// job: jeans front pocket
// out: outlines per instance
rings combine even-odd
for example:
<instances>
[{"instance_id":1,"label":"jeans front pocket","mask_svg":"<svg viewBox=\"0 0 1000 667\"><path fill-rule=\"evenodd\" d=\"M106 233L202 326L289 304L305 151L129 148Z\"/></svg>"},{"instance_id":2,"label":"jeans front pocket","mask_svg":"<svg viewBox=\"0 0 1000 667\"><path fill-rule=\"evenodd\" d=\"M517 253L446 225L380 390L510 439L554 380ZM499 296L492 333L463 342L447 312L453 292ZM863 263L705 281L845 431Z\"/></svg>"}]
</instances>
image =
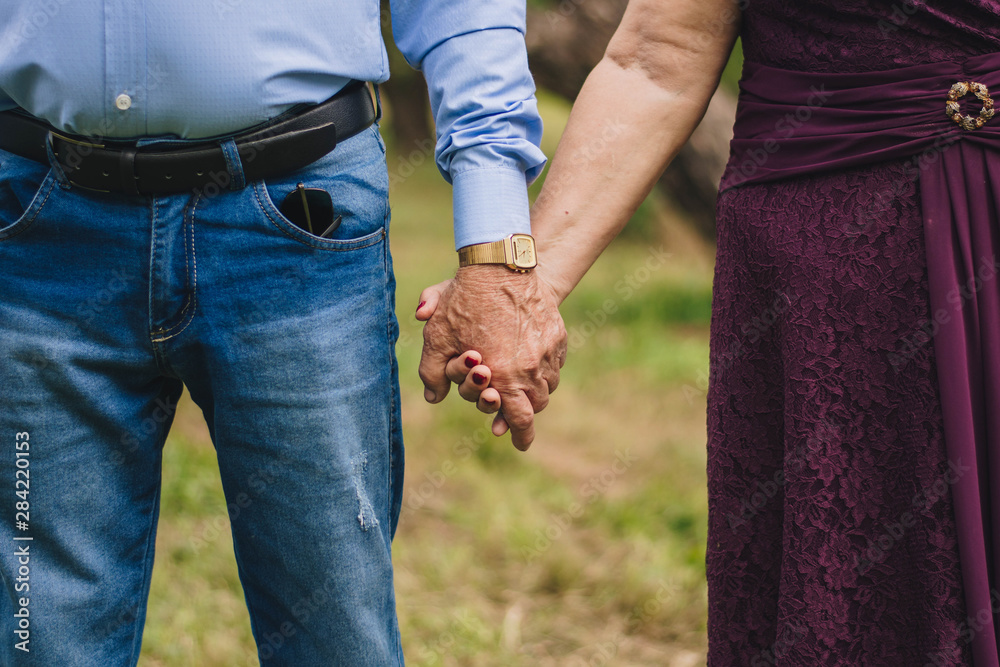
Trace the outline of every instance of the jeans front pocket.
<instances>
[{"instance_id":1,"label":"jeans front pocket","mask_svg":"<svg viewBox=\"0 0 1000 667\"><path fill-rule=\"evenodd\" d=\"M0 241L11 238L27 229L37 218L57 182L53 171L49 166L0 150Z\"/></svg>"},{"instance_id":2,"label":"jeans front pocket","mask_svg":"<svg viewBox=\"0 0 1000 667\"><path fill-rule=\"evenodd\" d=\"M278 228L284 235L317 249L340 251L360 249L379 243L385 237L388 218L388 183L385 158L375 126L342 142L326 156L302 169L289 174L252 183L254 197L260 211L270 224ZM286 197L294 192L299 185L326 191L333 200L333 219L340 218L340 224L327 238L320 237L321 229L317 228L311 233L298 226L281 213L280 208Z\"/></svg>"}]
</instances>

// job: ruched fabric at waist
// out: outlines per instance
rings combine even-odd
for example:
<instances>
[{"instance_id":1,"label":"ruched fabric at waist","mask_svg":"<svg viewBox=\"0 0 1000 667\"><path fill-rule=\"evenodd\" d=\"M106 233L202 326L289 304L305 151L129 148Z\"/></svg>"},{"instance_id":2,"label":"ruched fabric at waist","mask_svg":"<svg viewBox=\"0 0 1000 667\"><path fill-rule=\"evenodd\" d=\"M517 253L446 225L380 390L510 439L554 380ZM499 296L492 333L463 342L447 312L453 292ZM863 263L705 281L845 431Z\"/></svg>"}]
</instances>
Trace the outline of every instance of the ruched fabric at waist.
<instances>
[{"instance_id":1,"label":"ruched fabric at waist","mask_svg":"<svg viewBox=\"0 0 1000 667\"><path fill-rule=\"evenodd\" d=\"M946 101L952 86L959 82L977 82L1000 92L1000 52L946 62L930 63L889 70L858 73L818 73L787 70L745 62L730 157L720 190L745 185L917 156L932 161L945 148L961 140L1000 150L1000 114L975 130L964 130L946 114ZM963 115L977 117L982 103L971 91L962 101Z\"/></svg>"}]
</instances>

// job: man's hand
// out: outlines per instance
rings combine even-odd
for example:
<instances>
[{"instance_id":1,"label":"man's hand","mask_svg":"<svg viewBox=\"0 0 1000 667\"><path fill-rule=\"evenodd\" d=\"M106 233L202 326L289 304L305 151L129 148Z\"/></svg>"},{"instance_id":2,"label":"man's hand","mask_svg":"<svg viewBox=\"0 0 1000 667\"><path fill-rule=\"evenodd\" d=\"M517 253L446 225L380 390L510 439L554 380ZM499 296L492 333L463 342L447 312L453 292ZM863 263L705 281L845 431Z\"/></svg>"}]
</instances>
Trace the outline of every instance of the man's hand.
<instances>
[{"instance_id":1,"label":"man's hand","mask_svg":"<svg viewBox=\"0 0 1000 667\"><path fill-rule=\"evenodd\" d=\"M450 388L448 364L469 350L477 351L492 374L489 386L499 391L503 411L494 422L494 434L501 435L509 425L515 447L522 451L527 450L534 438L534 414L543 410L559 381L559 371L565 361L568 336L558 309L558 299L553 289L534 272L519 274L497 265L477 265L459 268L456 279L425 289L416 317L428 321L424 328L424 344L419 373L425 387L425 399L433 404L443 400Z\"/></svg>"}]
</instances>

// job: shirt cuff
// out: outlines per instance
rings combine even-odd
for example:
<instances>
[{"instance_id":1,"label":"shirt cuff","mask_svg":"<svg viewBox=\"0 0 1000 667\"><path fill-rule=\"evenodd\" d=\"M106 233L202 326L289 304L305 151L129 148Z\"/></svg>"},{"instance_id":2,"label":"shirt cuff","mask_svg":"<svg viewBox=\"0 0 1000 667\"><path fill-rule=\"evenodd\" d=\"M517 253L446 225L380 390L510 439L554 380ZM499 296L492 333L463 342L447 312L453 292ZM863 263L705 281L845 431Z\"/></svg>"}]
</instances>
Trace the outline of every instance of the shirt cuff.
<instances>
[{"instance_id":1,"label":"shirt cuff","mask_svg":"<svg viewBox=\"0 0 1000 667\"><path fill-rule=\"evenodd\" d=\"M515 233L531 234L526 177L524 173L517 169L497 167L472 169L452 174L455 239L455 249L478 243L494 242Z\"/></svg>"}]
</instances>

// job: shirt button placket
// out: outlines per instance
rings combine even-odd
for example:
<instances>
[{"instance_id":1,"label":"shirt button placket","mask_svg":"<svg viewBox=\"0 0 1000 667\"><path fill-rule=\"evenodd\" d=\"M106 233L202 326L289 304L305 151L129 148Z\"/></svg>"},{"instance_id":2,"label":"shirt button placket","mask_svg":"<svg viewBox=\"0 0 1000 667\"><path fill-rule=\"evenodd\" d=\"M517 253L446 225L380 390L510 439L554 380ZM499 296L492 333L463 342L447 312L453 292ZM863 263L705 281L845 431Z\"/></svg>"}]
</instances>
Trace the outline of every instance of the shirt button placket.
<instances>
[{"instance_id":1,"label":"shirt button placket","mask_svg":"<svg viewBox=\"0 0 1000 667\"><path fill-rule=\"evenodd\" d=\"M142 65L147 59L147 45L145 41L145 0L105 0L106 87L110 108L105 120L106 128L99 128L97 134L103 136L141 136L145 131L145 112L143 90L145 75Z\"/></svg>"}]
</instances>

